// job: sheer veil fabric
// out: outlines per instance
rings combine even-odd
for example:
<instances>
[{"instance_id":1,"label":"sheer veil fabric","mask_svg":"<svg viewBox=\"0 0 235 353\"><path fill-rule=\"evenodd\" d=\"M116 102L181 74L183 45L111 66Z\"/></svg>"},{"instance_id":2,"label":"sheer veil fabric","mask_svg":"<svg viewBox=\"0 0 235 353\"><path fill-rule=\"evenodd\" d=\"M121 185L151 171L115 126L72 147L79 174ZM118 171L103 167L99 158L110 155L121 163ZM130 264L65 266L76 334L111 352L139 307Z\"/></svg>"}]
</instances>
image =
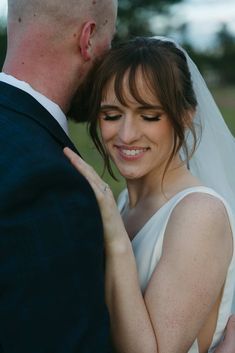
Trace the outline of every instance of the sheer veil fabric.
<instances>
[{"instance_id":1,"label":"sheer veil fabric","mask_svg":"<svg viewBox=\"0 0 235 353\"><path fill-rule=\"evenodd\" d=\"M201 137L198 142L197 148L189 163L189 168L192 173L201 180L204 185L213 189L221 195L229 205L231 212L231 219L235 221L235 140L224 121L223 117L216 104L203 78L195 64L184 49L177 44L173 39L165 37L153 37L156 39L173 42L179 49L183 51L186 57L191 76L192 81L198 104L194 119L194 123L197 131ZM192 145L192 137L189 131L187 135L187 143L189 150ZM181 154L182 159L185 160L185 155L182 149ZM235 312L235 299L234 297L233 312Z\"/></svg>"}]
</instances>

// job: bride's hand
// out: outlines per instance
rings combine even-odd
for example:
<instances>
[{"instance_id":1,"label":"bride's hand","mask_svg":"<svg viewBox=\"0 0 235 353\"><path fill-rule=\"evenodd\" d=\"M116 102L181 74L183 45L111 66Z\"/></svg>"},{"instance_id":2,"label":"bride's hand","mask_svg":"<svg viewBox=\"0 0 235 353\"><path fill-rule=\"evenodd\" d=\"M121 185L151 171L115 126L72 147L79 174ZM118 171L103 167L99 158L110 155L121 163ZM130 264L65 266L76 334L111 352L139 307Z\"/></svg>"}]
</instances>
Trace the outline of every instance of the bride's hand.
<instances>
[{"instance_id":1,"label":"bride's hand","mask_svg":"<svg viewBox=\"0 0 235 353\"><path fill-rule=\"evenodd\" d=\"M101 213L104 231L104 238L106 250L113 250L119 248L125 244L128 237L122 220L118 209L112 192L108 185L100 178L93 168L89 165L75 153L67 147L63 151L66 156L77 170L86 178L93 190L95 194Z\"/></svg>"}]
</instances>

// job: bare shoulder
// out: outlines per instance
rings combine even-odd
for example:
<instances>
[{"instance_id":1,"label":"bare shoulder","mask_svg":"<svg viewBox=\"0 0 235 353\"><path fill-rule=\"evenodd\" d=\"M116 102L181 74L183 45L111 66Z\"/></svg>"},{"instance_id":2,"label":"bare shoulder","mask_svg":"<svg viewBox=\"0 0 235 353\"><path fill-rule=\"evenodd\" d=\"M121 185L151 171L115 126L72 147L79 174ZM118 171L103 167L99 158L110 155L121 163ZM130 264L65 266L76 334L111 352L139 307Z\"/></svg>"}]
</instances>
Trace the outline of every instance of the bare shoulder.
<instances>
[{"instance_id":1,"label":"bare shoulder","mask_svg":"<svg viewBox=\"0 0 235 353\"><path fill-rule=\"evenodd\" d=\"M225 205L219 198L209 194L196 192L187 195L178 203L172 212L167 226L166 233L167 239L182 240L182 242L203 242L204 246L207 241L209 247L212 243L219 248L221 245L223 249L227 248L227 255L231 254L232 244L232 233L229 219Z\"/></svg>"},{"instance_id":2,"label":"bare shoulder","mask_svg":"<svg viewBox=\"0 0 235 353\"><path fill-rule=\"evenodd\" d=\"M210 223L212 221L216 223L217 225L221 223L224 226L228 226L230 227L228 215L226 208L224 204L220 199L213 195L201 192L194 192L196 193L191 193L185 196L176 206L173 211L171 215L171 221L182 219L190 221L194 223L198 220Z\"/></svg>"}]
</instances>

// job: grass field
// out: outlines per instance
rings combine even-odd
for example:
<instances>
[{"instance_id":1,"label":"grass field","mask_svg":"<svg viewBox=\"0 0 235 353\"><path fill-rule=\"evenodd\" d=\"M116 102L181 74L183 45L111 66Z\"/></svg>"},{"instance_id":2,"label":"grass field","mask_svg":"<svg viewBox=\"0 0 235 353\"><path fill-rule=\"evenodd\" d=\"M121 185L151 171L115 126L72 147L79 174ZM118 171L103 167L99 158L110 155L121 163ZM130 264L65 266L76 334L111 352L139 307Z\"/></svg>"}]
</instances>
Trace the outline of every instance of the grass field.
<instances>
[{"instance_id":1,"label":"grass field","mask_svg":"<svg viewBox=\"0 0 235 353\"><path fill-rule=\"evenodd\" d=\"M212 90L213 95L220 109L227 124L234 136L235 136L235 87L226 87L222 88L218 87L218 88Z\"/></svg>"},{"instance_id":2,"label":"grass field","mask_svg":"<svg viewBox=\"0 0 235 353\"><path fill-rule=\"evenodd\" d=\"M71 138L79 150L84 159L94 167L99 174L103 173L102 172L102 168L103 164L102 160L91 142L86 130L86 124L77 124L70 122L69 126ZM225 88L217 88L212 90L213 95L222 113L227 124L234 136L235 136L235 87L227 87ZM116 173L119 180L118 182L112 179L108 173L104 173L104 179L110 186L113 190L116 197L123 188L125 184L122 178Z\"/></svg>"}]
</instances>

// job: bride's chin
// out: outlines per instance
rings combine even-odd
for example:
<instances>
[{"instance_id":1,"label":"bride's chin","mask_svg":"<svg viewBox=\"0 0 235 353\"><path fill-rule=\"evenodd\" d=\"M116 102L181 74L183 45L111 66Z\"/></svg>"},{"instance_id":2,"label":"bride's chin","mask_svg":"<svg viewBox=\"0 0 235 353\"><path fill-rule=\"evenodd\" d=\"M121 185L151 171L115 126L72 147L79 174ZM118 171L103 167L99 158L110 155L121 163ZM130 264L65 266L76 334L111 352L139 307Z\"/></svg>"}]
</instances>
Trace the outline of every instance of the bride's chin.
<instances>
[{"instance_id":1,"label":"bride's chin","mask_svg":"<svg viewBox=\"0 0 235 353\"><path fill-rule=\"evenodd\" d=\"M120 173L122 177L126 179L127 180L132 180L140 178L140 175L134 172L127 172L121 171L119 170Z\"/></svg>"}]
</instances>

